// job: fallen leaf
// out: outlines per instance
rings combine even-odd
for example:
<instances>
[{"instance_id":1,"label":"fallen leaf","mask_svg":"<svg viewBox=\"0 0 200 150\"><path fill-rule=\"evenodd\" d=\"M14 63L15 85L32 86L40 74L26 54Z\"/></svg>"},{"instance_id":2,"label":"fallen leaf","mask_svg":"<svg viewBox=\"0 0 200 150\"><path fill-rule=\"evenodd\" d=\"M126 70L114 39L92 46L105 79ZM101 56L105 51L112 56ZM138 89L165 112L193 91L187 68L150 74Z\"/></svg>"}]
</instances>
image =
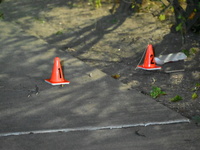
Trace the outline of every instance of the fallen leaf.
<instances>
[{"instance_id":1,"label":"fallen leaf","mask_svg":"<svg viewBox=\"0 0 200 150\"><path fill-rule=\"evenodd\" d=\"M188 19L192 20L194 17L196 13L194 12L192 12L188 18Z\"/></svg>"},{"instance_id":2,"label":"fallen leaf","mask_svg":"<svg viewBox=\"0 0 200 150\"><path fill-rule=\"evenodd\" d=\"M120 75L118 74L114 75L111 76L116 79L120 78Z\"/></svg>"}]
</instances>

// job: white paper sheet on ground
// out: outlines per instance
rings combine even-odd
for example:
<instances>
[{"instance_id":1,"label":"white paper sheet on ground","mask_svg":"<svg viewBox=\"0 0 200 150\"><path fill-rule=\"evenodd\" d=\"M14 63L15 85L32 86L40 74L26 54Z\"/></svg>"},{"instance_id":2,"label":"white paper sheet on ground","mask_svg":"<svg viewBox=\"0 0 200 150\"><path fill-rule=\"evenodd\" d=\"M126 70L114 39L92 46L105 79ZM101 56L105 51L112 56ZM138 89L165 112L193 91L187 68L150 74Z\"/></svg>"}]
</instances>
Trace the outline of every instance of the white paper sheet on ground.
<instances>
[{"instance_id":1,"label":"white paper sheet on ground","mask_svg":"<svg viewBox=\"0 0 200 150\"><path fill-rule=\"evenodd\" d=\"M156 64L163 65L165 63L177 61L186 59L187 57L183 52L180 52L176 53L172 53L165 55L160 55L159 57L155 57L155 60Z\"/></svg>"}]
</instances>

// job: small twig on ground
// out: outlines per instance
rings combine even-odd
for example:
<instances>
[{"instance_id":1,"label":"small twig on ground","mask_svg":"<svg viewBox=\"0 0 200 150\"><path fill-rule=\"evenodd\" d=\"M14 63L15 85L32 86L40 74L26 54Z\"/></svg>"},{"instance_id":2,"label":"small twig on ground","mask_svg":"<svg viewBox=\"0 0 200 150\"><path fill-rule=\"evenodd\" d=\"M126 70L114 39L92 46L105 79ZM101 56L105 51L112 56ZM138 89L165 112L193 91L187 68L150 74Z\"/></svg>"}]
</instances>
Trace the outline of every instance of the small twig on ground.
<instances>
[{"instance_id":1,"label":"small twig on ground","mask_svg":"<svg viewBox=\"0 0 200 150\"><path fill-rule=\"evenodd\" d=\"M185 71L185 69L180 69L182 70L176 70L166 71L164 72L169 73L180 72Z\"/></svg>"},{"instance_id":2,"label":"small twig on ground","mask_svg":"<svg viewBox=\"0 0 200 150\"><path fill-rule=\"evenodd\" d=\"M38 95L39 93L39 88L36 84L35 87L35 89L33 90L29 90L28 97L29 97L33 94Z\"/></svg>"}]
</instances>

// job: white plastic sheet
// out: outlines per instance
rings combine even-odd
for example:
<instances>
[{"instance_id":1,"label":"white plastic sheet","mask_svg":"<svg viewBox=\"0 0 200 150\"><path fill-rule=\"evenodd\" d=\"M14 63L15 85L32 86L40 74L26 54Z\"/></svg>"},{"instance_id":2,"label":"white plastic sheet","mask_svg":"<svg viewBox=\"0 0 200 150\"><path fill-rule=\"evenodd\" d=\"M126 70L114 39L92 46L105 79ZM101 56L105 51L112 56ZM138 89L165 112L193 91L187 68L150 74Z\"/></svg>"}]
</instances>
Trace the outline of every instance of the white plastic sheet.
<instances>
[{"instance_id":1,"label":"white plastic sheet","mask_svg":"<svg viewBox=\"0 0 200 150\"><path fill-rule=\"evenodd\" d=\"M172 53L165 55L160 55L159 57L155 57L155 60L156 64L161 65L165 64L165 63L177 61L186 59L187 57L183 52L179 52L177 53Z\"/></svg>"}]
</instances>

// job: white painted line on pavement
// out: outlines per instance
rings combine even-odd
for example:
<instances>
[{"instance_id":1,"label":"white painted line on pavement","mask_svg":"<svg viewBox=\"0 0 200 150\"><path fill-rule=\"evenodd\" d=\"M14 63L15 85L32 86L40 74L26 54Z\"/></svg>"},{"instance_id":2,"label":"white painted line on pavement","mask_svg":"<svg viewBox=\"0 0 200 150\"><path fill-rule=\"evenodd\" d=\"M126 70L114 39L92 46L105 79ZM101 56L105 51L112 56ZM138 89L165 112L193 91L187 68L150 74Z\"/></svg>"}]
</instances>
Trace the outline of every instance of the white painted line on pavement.
<instances>
[{"instance_id":1,"label":"white painted line on pavement","mask_svg":"<svg viewBox=\"0 0 200 150\"><path fill-rule=\"evenodd\" d=\"M121 125L111 126L95 127L88 127L72 128L57 129L41 130L30 131L18 132L2 133L0 133L0 137L13 136L25 135L34 134L41 134L50 133L65 132L82 131L91 131L100 130L113 129L117 129L126 128L142 126L147 127L145 126L160 125L176 124L179 123L188 123L191 121L188 119L182 119L180 120L176 120L160 122L153 122L145 123L133 124Z\"/></svg>"}]
</instances>

